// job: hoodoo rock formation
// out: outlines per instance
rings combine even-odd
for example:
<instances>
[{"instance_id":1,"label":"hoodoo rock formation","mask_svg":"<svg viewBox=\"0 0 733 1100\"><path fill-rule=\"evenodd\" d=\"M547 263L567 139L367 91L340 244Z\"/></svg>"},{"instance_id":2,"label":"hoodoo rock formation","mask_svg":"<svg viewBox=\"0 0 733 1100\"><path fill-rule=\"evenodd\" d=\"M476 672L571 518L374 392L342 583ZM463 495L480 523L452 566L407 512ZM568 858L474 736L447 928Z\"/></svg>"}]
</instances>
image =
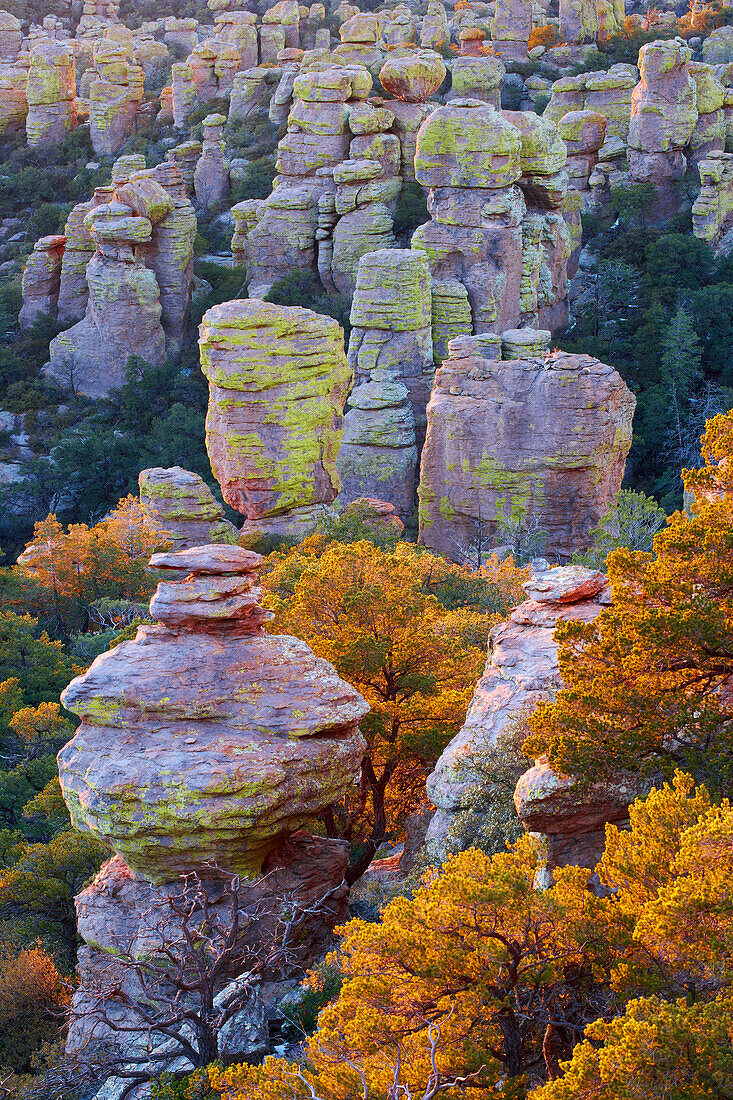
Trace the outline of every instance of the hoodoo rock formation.
<instances>
[{"instance_id":1,"label":"hoodoo rock formation","mask_svg":"<svg viewBox=\"0 0 733 1100\"><path fill-rule=\"evenodd\" d=\"M213 907L220 903L222 874L240 874L239 900L242 907L287 893L311 904L329 894L329 904L315 909L301 937L306 958L317 952L334 923L345 915L346 888L342 882L348 854L343 843L305 835L301 830L316 821L324 808L342 797L357 778L364 745L357 723L368 711L367 703L303 642L287 636L265 635L257 576L262 557L239 547L210 545L154 556L150 563L164 574L150 605L157 625L140 627L135 638L100 656L63 694L64 704L82 719L78 731L59 756L62 789L75 825L107 839L117 854L78 899L79 931L89 944L81 950L75 1007L79 1014L69 1034L68 1047L78 1051L87 1041L115 1040L97 1014L103 1009L97 991L110 981L134 981L134 975L117 974L115 956L136 943L155 953L155 931L169 899L182 892L181 873L196 873ZM135 1050L135 1033L123 1035L125 1051ZM246 1021L256 1033L257 1013ZM259 879L265 863L268 877Z\"/></svg>"},{"instance_id":2,"label":"hoodoo rock formation","mask_svg":"<svg viewBox=\"0 0 733 1100\"><path fill-rule=\"evenodd\" d=\"M200 329L201 365L210 387L207 423L207 446L214 474L221 485L224 499L246 517L242 535L274 534L303 536L312 530L325 507L335 501L340 485L335 463L343 432L343 411L352 376L344 354L343 332L336 321L299 307L282 307L247 298L215 306L205 314Z\"/></svg>"},{"instance_id":3,"label":"hoodoo rock formation","mask_svg":"<svg viewBox=\"0 0 733 1100\"><path fill-rule=\"evenodd\" d=\"M418 182L430 188L428 207L433 219L415 230L411 246L428 252L433 280L434 343L440 351L452 334L499 331L526 323L554 329L564 322L568 312L565 304L567 264L572 251L571 235L562 213L567 190L566 151L553 125L519 112L499 113L486 103L472 99L455 99L430 115L418 132L415 169ZM522 275L535 267L543 274L529 281Z\"/></svg>"},{"instance_id":4,"label":"hoodoo rock formation","mask_svg":"<svg viewBox=\"0 0 733 1100\"><path fill-rule=\"evenodd\" d=\"M261 607L257 576L262 557L239 547L215 545L152 556L151 565L165 573L151 601L150 612L158 625L140 627L136 638L102 655L64 691L63 704L83 721L59 757L62 788L75 825L105 838L133 871L153 882L173 881L184 871L203 872L210 861L246 876L258 876L265 858L290 834L316 821L321 810L343 796L357 774L364 746L357 724L369 709L361 697L304 643L288 636L264 635L263 626L270 614Z\"/></svg>"},{"instance_id":5,"label":"hoodoo rock formation","mask_svg":"<svg viewBox=\"0 0 733 1100\"><path fill-rule=\"evenodd\" d=\"M49 374L57 380L88 396L105 396L111 389L124 383L129 355L138 355L150 363L161 363L167 351L179 349L190 305L193 283L193 245L196 232L196 216L186 195L181 171L168 161L148 170L136 170L136 157L122 158L115 163L112 187L97 189L92 200L74 207L67 222L66 246L61 261L58 309L59 321L77 321L51 341Z\"/></svg>"},{"instance_id":6,"label":"hoodoo rock formation","mask_svg":"<svg viewBox=\"0 0 733 1100\"><path fill-rule=\"evenodd\" d=\"M75 127L77 122L74 54L67 45L46 39L35 45L31 51L26 93L28 106L26 129L28 144L35 147L57 145Z\"/></svg>"},{"instance_id":7,"label":"hoodoo rock formation","mask_svg":"<svg viewBox=\"0 0 733 1100\"><path fill-rule=\"evenodd\" d=\"M347 357L357 386L372 380L374 371L397 371L399 380L409 391L413 414L420 439L425 438L425 412L430 395L435 370L432 345L430 272L427 255L420 250L400 249L380 249L366 254L360 260L350 316L352 328Z\"/></svg>"},{"instance_id":8,"label":"hoodoo rock formation","mask_svg":"<svg viewBox=\"0 0 733 1100\"><path fill-rule=\"evenodd\" d=\"M166 535L170 544L175 551L203 545L222 543L236 544L239 537L239 530L224 518L223 509L201 477L180 467L165 468L155 467L141 471L138 478L140 501L151 518Z\"/></svg>"},{"instance_id":9,"label":"hoodoo rock formation","mask_svg":"<svg viewBox=\"0 0 733 1100\"><path fill-rule=\"evenodd\" d=\"M576 565L536 572L524 586L528 599L510 613L508 620L492 628L489 640L489 655L483 676L478 683L462 729L443 752L427 782L428 795L437 808L425 840L431 858L445 858L451 848L451 825L467 806L470 789L481 782L480 774L472 770L472 759L487 749L494 749L502 737L561 686L554 629L559 620L593 621L611 599L605 575ZM544 834L548 842L548 870L569 864L592 868L602 854L605 822L621 822L640 788L626 776L615 783L594 784L586 790L554 773L545 761L540 761L520 778L515 796L518 813L527 829Z\"/></svg>"},{"instance_id":10,"label":"hoodoo rock formation","mask_svg":"<svg viewBox=\"0 0 733 1100\"><path fill-rule=\"evenodd\" d=\"M660 219L669 217L679 209L680 198L678 184L686 169L685 149L697 124L697 86L688 66L691 56L690 48L677 41L655 41L642 47L639 54L640 82L633 92L628 140L629 176L632 182L653 184L656 195L654 215Z\"/></svg>"},{"instance_id":11,"label":"hoodoo rock formation","mask_svg":"<svg viewBox=\"0 0 733 1100\"><path fill-rule=\"evenodd\" d=\"M589 545L591 531L609 507L619 489L630 444L635 399L617 372L590 356L556 352L507 360L481 357L477 338L463 338L450 345L451 358L439 369L427 414L427 435L422 454L420 482L420 542L458 561L476 561L479 540L484 547L501 544L501 519L520 515L544 534L546 555L562 562ZM518 336L531 335L531 330L519 330Z\"/></svg>"}]
</instances>

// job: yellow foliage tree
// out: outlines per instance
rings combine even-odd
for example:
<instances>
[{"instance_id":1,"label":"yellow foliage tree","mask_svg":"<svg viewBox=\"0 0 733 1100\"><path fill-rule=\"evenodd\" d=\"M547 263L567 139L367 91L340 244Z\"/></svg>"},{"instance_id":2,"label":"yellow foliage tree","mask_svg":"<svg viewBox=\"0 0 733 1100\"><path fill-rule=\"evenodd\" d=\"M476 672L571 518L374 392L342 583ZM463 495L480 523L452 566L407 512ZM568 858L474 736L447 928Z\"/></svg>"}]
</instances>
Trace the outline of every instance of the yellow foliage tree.
<instances>
[{"instance_id":1,"label":"yellow foliage tree","mask_svg":"<svg viewBox=\"0 0 733 1100\"><path fill-rule=\"evenodd\" d=\"M65 636L88 629L90 605L101 599L136 601L147 599L156 584L146 567L152 552L165 546L165 536L151 520L136 498L129 496L120 501L116 509L105 519L90 529L84 524L71 524L66 531L54 514L36 524L33 538L17 561L15 573L21 584L22 605L49 622L58 633Z\"/></svg>"},{"instance_id":2,"label":"yellow foliage tree","mask_svg":"<svg viewBox=\"0 0 733 1100\"><path fill-rule=\"evenodd\" d=\"M541 703L528 722L532 733L523 750L532 757L546 754L557 771L597 778L626 768L670 775L678 765L723 794L733 783L733 462L733 417L732 413L711 420L702 442L706 463L701 471L682 471L686 487L697 494L691 515L677 512L654 538L654 555L619 548L608 556L608 572L615 602L591 623L561 622L556 630L563 687L551 703Z\"/></svg>"},{"instance_id":3,"label":"yellow foliage tree","mask_svg":"<svg viewBox=\"0 0 733 1100\"><path fill-rule=\"evenodd\" d=\"M385 551L367 540L356 543L303 546L275 560L272 570L263 577L268 603L277 613L274 629L303 639L363 694L373 709L360 726L368 741L358 798L326 822L331 834L359 840L370 830L360 856L349 872L352 882L364 871L391 825L395 825L423 799L426 770L460 726L484 661L488 629L497 616L481 607L481 596L522 575L510 565L496 566L497 580L472 576L465 570L405 542ZM463 587L473 582L471 596L462 600Z\"/></svg>"},{"instance_id":4,"label":"yellow foliage tree","mask_svg":"<svg viewBox=\"0 0 733 1100\"><path fill-rule=\"evenodd\" d=\"M353 921L344 930L341 954L344 982L338 998L321 1012L317 1033L307 1042L302 1066L271 1057L261 1066L211 1070L212 1083L224 1100L393 1100L409 1095L427 1100L441 1092L453 1099L469 1091L480 1100L529 1097L533 1100L611 1100L726 1099L733 1059L731 1050L733 938L733 812L729 804L711 805L709 794L680 773L673 782L632 805L629 830L607 829L607 850L596 872L609 893L599 898L587 890L587 872L573 867L555 871L555 884L544 892L535 886L541 855L528 835L510 851L490 858L473 850L453 857L412 899L397 898L386 907L379 925ZM690 1045L681 1049L686 1028ZM551 1081L537 1090L542 1075Z\"/></svg>"}]
</instances>

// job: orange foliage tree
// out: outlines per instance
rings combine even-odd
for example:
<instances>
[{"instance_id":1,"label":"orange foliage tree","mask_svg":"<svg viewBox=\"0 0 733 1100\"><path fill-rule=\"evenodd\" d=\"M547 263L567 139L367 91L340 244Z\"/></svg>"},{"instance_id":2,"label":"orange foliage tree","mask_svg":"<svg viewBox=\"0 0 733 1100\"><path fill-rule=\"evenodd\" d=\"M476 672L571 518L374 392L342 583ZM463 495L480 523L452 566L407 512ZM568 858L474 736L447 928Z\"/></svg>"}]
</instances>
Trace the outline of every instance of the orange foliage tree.
<instances>
[{"instance_id":1,"label":"orange foliage tree","mask_svg":"<svg viewBox=\"0 0 733 1100\"><path fill-rule=\"evenodd\" d=\"M609 554L607 567L615 601L592 623L564 622L556 630L564 686L552 703L542 703L528 722L532 733L523 750L530 756L546 753L556 770L583 775L607 775L621 768L671 772L678 763L717 790L728 790L733 780L733 413L712 419L703 438L704 467L698 471L682 471L686 487L697 495L690 515L677 512L654 538L654 554L619 549Z\"/></svg>"},{"instance_id":2,"label":"orange foliage tree","mask_svg":"<svg viewBox=\"0 0 733 1100\"><path fill-rule=\"evenodd\" d=\"M607 829L607 850L596 871L609 893L599 898L587 891L587 872L577 868L560 869L550 890L537 890L535 876L542 861L535 841L527 835L510 851L490 858L473 850L455 856L414 895L389 902L378 925L353 921L344 928L340 959L345 979L339 997L324 1009L299 1065L273 1057L260 1066L210 1070L211 1081L224 1100L393 1100L410 1095L428 1100L440 1093L454 1100L467 1094L482 1100L529 1097L533 1100L628 1100L632 1097L700 1097L716 1100L729 1096L731 1013L730 985L733 972L733 812L729 804L712 805L708 793L680 773L673 782L631 806L629 830ZM585 1032L594 1042L577 1045ZM689 1044L683 1047L684 1026L688 1026Z\"/></svg>"},{"instance_id":3,"label":"orange foliage tree","mask_svg":"<svg viewBox=\"0 0 733 1100\"><path fill-rule=\"evenodd\" d=\"M491 563L492 574L477 575L404 542L389 551L366 540L348 544L333 542L324 547L314 540L282 556L276 555L262 581L268 593L265 602L277 612L274 630L302 638L363 694L373 709L360 725L369 745L362 766L362 781L355 799L326 818L327 831L364 844L361 855L349 871L352 882L362 873L389 830L395 828L423 800L426 771L459 728L484 662L487 635L492 622L522 596L517 581L525 576L510 563Z\"/></svg>"},{"instance_id":4,"label":"orange foliage tree","mask_svg":"<svg viewBox=\"0 0 733 1100\"><path fill-rule=\"evenodd\" d=\"M165 535L149 516L136 498L129 496L120 501L116 509L92 529L83 524L71 524L66 531L53 514L36 524L33 538L19 558L14 571L20 584L20 600L56 632L64 636L86 630L90 623L90 607L96 601L104 598L134 602L147 599L156 584L146 567L151 554L165 545Z\"/></svg>"}]
</instances>

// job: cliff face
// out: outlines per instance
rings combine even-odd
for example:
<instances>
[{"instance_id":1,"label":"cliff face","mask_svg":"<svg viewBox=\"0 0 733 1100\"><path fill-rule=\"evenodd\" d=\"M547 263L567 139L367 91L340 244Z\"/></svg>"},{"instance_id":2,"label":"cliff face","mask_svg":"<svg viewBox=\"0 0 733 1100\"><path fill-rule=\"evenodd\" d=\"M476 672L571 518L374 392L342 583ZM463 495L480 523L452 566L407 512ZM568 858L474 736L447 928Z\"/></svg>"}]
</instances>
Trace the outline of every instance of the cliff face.
<instances>
[{"instance_id":1,"label":"cliff face","mask_svg":"<svg viewBox=\"0 0 733 1100\"><path fill-rule=\"evenodd\" d=\"M438 371L427 413L427 436L422 454L420 485L420 542L458 561L476 561L476 541L480 534L486 547L502 542L496 516L521 514L546 535L545 552L549 559L567 561L574 551L588 548L591 530L606 512L620 486L631 441L631 423L636 401L616 371L590 356L559 352L502 360L476 356L472 340L452 344L455 355Z\"/></svg>"}]
</instances>

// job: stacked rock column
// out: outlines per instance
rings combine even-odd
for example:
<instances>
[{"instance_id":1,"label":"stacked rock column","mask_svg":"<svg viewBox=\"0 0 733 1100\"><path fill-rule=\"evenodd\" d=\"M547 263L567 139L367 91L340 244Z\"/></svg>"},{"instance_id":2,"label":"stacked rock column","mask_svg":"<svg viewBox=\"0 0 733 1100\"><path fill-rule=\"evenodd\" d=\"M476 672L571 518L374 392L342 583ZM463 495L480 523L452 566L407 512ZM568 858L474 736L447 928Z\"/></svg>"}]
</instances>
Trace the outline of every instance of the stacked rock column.
<instances>
[{"instance_id":1,"label":"stacked rock column","mask_svg":"<svg viewBox=\"0 0 733 1100\"><path fill-rule=\"evenodd\" d=\"M156 936L163 927L174 940L180 932L173 905L188 894L180 876L193 875L212 909L226 921L229 900L221 882L232 875L241 912L258 905L257 935L272 931L286 895L312 908L299 930L299 965L307 964L325 950L334 924L347 916L348 889L343 882L349 846L302 832L318 822L324 809L343 797L358 778L364 743L357 724L369 710L366 702L302 641L282 635L266 635L257 574L263 558L237 546L206 545L152 556L151 565L164 574L149 607L156 625L141 627L136 637L105 653L64 691L64 704L82 719L75 735L59 756L62 790L75 826L105 839L117 854L77 899L78 928L86 943L79 953L79 979L67 1048L88 1058L98 1043L120 1044L105 1022L105 1009L126 1025L121 1053L165 1049L166 1036L147 1030L132 1006L114 996L100 1005L100 989L122 989L134 995L135 973L116 962L126 951L154 962L164 945ZM233 1057L267 1050L266 1016L254 990L238 1023L247 1040L219 1036L221 1054ZM243 968L237 946L216 994L237 978Z\"/></svg>"}]
</instances>

